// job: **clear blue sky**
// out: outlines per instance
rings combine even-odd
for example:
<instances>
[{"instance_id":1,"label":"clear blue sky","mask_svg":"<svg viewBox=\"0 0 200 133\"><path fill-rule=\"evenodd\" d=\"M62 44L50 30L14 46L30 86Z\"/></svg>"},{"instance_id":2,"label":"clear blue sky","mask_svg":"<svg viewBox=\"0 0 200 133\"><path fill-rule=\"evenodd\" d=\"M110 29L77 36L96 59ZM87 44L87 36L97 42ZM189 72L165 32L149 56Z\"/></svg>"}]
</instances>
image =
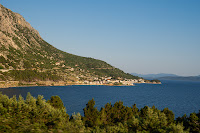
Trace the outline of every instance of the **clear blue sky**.
<instances>
[{"instance_id":1,"label":"clear blue sky","mask_svg":"<svg viewBox=\"0 0 200 133\"><path fill-rule=\"evenodd\" d=\"M1 0L0 3L13 11L21 14L34 28L38 30L43 39L59 49L74 54L103 60L116 67L130 73L134 72L142 74L157 73L171 73L181 75L200 75L200 0L36 0L32 1L28 0Z\"/></svg>"}]
</instances>

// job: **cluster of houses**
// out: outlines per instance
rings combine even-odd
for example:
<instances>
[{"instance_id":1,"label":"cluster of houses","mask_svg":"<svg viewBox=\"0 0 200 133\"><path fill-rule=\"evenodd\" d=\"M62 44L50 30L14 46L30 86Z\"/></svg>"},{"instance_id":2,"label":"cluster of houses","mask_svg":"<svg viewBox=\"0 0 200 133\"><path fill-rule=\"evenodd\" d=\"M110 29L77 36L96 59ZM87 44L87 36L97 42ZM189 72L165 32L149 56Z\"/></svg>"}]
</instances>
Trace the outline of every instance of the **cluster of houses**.
<instances>
[{"instance_id":1,"label":"cluster of houses","mask_svg":"<svg viewBox=\"0 0 200 133\"><path fill-rule=\"evenodd\" d=\"M112 79L112 77L106 77L108 78L103 78L98 80L90 81L87 80L83 81L78 81L75 83L79 84L94 85L126 85L131 86L135 84L133 83L145 83L145 80L143 79L123 79L125 80L121 79L119 79L115 80L117 79Z\"/></svg>"}]
</instances>

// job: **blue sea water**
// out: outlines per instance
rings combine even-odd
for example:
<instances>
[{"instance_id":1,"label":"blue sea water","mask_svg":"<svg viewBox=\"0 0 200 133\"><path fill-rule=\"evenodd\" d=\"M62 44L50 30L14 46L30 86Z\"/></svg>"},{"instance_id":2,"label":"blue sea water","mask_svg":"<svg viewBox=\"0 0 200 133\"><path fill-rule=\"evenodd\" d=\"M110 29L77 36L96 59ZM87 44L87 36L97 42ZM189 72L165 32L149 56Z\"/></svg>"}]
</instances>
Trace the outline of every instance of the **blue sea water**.
<instances>
[{"instance_id":1,"label":"blue sea water","mask_svg":"<svg viewBox=\"0 0 200 133\"><path fill-rule=\"evenodd\" d=\"M80 112L83 116L83 109L87 103L90 99L94 98L96 104L95 106L99 109L109 102L113 104L118 101L123 101L124 105L129 107L136 104L139 109L146 105L151 107L151 106L155 105L155 107L161 110L167 107L175 113L175 117L181 116L185 114L189 115L190 113L195 112L197 113L200 109L200 82L182 81L162 81L162 84L137 84L134 86L80 86L82 85L64 86L32 87L18 87L12 88L0 89L0 92L9 96L10 98L14 95L21 95L25 98L28 91L35 97L39 95L43 95L46 100L50 99L51 96L56 95L60 96L67 110L67 112L70 116L73 112Z\"/></svg>"}]
</instances>

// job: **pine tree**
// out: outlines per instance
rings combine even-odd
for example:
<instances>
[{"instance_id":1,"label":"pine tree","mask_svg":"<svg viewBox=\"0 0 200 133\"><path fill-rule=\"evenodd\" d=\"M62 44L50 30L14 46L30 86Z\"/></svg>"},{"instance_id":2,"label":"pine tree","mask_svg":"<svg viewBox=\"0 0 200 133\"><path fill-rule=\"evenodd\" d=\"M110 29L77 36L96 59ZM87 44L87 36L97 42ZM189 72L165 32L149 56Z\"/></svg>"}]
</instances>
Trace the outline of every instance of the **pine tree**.
<instances>
[{"instance_id":1,"label":"pine tree","mask_svg":"<svg viewBox=\"0 0 200 133\"><path fill-rule=\"evenodd\" d=\"M88 104L87 102L85 109L84 107L84 119L83 119L85 123L86 127L93 127L98 125L99 123L100 125L100 121L99 110L98 112L97 108L94 107L95 103L94 99L90 100L89 100Z\"/></svg>"},{"instance_id":2,"label":"pine tree","mask_svg":"<svg viewBox=\"0 0 200 133\"><path fill-rule=\"evenodd\" d=\"M162 112L165 113L166 117L167 117L168 125L174 122L175 117L173 112L167 108L164 108Z\"/></svg>"},{"instance_id":3,"label":"pine tree","mask_svg":"<svg viewBox=\"0 0 200 133\"><path fill-rule=\"evenodd\" d=\"M49 103L54 107L60 109L65 108L63 103L59 96L51 96L51 99L46 102Z\"/></svg>"},{"instance_id":4,"label":"pine tree","mask_svg":"<svg viewBox=\"0 0 200 133\"><path fill-rule=\"evenodd\" d=\"M191 113L189 119L188 117L189 121L190 131L193 132L199 132L200 130L200 123L199 119L196 114L197 113Z\"/></svg>"}]
</instances>

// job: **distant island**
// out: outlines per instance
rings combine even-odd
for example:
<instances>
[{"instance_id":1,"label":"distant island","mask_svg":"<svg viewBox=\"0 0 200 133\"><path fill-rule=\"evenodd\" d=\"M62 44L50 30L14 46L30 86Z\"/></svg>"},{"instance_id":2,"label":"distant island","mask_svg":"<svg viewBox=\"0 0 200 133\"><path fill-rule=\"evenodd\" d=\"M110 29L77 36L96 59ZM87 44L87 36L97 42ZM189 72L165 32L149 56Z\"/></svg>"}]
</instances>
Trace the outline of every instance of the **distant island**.
<instances>
[{"instance_id":1,"label":"distant island","mask_svg":"<svg viewBox=\"0 0 200 133\"><path fill-rule=\"evenodd\" d=\"M173 74L159 73L161 74L142 74L132 73L130 74L145 78L146 79L152 79L167 80L175 80L190 81L200 81L200 75L196 76L180 76Z\"/></svg>"},{"instance_id":2,"label":"distant island","mask_svg":"<svg viewBox=\"0 0 200 133\"><path fill-rule=\"evenodd\" d=\"M190 76L186 77L182 76L173 77L167 76L169 77L161 77L158 79L163 80L176 80L189 81L200 81L200 76Z\"/></svg>"}]
</instances>

